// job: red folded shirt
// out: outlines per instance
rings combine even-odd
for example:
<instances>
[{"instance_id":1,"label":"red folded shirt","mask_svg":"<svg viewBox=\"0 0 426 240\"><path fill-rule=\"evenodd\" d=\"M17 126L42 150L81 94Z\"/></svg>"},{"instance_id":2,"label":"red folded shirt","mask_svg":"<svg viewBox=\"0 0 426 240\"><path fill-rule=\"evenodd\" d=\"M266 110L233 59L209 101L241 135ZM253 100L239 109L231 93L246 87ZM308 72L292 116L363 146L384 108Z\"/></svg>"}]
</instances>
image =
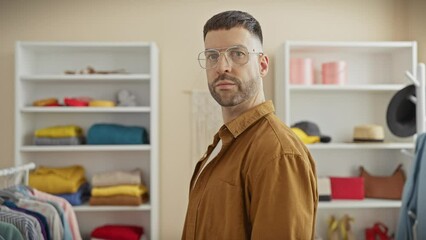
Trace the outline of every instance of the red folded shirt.
<instances>
[{"instance_id":1,"label":"red folded shirt","mask_svg":"<svg viewBox=\"0 0 426 240\"><path fill-rule=\"evenodd\" d=\"M89 99L87 98L64 98L64 102L66 106L76 106L74 107L88 106L89 104Z\"/></svg>"},{"instance_id":2,"label":"red folded shirt","mask_svg":"<svg viewBox=\"0 0 426 240\"><path fill-rule=\"evenodd\" d=\"M91 238L96 238L108 240L140 240L141 237L143 233L144 232L142 227L137 226L123 225L104 225L93 230L91 234Z\"/></svg>"}]
</instances>

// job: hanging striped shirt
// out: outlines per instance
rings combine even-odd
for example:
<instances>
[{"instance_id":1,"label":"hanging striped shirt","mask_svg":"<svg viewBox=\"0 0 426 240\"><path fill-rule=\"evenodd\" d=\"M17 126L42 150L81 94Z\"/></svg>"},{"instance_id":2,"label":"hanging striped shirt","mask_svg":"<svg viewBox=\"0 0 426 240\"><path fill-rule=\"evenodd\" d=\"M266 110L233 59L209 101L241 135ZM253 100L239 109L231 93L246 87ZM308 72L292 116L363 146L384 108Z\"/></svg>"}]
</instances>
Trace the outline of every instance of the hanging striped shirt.
<instances>
[{"instance_id":1,"label":"hanging striped shirt","mask_svg":"<svg viewBox=\"0 0 426 240\"><path fill-rule=\"evenodd\" d=\"M43 238L43 234L42 236L41 228L38 222L34 217L26 215L26 214L14 211L5 206L0 206L0 221L10 223L17 227L25 239L32 240L44 239Z\"/></svg>"}]
</instances>

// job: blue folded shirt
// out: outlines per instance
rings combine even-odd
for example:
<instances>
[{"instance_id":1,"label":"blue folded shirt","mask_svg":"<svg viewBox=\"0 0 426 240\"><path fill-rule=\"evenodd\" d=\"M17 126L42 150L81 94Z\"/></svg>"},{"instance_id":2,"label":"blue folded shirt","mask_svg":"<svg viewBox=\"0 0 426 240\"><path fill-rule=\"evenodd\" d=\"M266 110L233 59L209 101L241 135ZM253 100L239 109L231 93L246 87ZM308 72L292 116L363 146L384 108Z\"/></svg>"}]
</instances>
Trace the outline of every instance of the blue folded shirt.
<instances>
[{"instance_id":1,"label":"blue folded shirt","mask_svg":"<svg viewBox=\"0 0 426 240\"><path fill-rule=\"evenodd\" d=\"M90 187L89 183L85 182L87 183L82 184L80 187L77 192L68 194L57 194L56 196L62 197L63 198L67 200L72 206L81 205L90 198Z\"/></svg>"}]
</instances>

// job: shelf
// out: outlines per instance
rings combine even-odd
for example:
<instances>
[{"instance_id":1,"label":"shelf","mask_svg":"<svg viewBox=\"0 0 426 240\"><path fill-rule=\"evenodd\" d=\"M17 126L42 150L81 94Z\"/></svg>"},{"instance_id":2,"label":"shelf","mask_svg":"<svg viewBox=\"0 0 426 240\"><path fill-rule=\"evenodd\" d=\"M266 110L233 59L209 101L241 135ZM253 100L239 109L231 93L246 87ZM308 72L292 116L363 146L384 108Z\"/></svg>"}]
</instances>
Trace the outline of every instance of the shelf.
<instances>
[{"instance_id":1,"label":"shelf","mask_svg":"<svg viewBox=\"0 0 426 240\"><path fill-rule=\"evenodd\" d=\"M316 149L361 149L359 150L366 149L414 149L414 143L316 143L314 144L306 144L309 150Z\"/></svg>"},{"instance_id":2,"label":"shelf","mask_svg":"<svg viewBox=\"0 0 426 240\"><path fill-rule=\"evenodd\" d=\"M151 107L24 107L19 110L23 113L147 113L151 112Z\"/></svg>"},{"instance_id":3,"label":"shelf","mask_svg":"<svg viewBox=\"0 0 426 240\"><path fill-rule=\"evenodd\" d=\"M32 41L27 41L25 42L19 42L20 46L26 49L30 50L34 50L39 52L44 51L51 52L57 50L65 52L69 51L71 52L76 49L91 50L91 51L99 49L105 50L117 49L121 51L125 49L129 49L131 50L135 49L148 48L152 47L153 43L151 42L141 42L137 41L133 42L81 42L73 41L65 42L67 41L61 42L54 42L46 41L48 42L38 41L30 42Z\"/></svg>"},{"instance_id":4,"label":"shelf","mask_svg":"<svg viewBox=\"0 0 426 240\"><path fill-rule=\"evenodd\" d=\"M318 84L320 85L290 85L289 88L292 91L397 91L407 86L408 85L398 84L377 84L373 85L373 84L369 85L365 84L366 85L322 85Z\"/></svg>"},{"instance_id":5,"label":"shelf","mask_svg":"<svg viewBox=\"0 0 426 240\"><path fill-rule=\"evenodd\" d=\"M321 209L352 209L373 208L397 208L401 207L401 201L399 200L394 200L372 199L365 199L363 200L334 200L327 202L323 201L318 203L318 208Z\"/></svg>"},{"instance_id":6,"label":"shelf","mask_svg":"<svg viewBox=\"0 0 426 240\"><path fill-rule=\"evenodd\" d=\"M151 77L149 74L92 74L84 75L80 74L73 75L58 74L54 75L27 75L21 76L21 80L26 81L40 82L61 81L73 81L77 82L80 81L87 82L87 81L103 83L106 81L115 81L119 82L128 81L149 81Z\"/></svg>"},{"instance_id":7,"label":"shelf","mask_svg":"<svg viewBox=\"0 0 426 240\"><path fill-rule=\"evenodd\" d=\"M89 236L95 226L99 226L106 222L117 224L138 223L144 228L144 234L151 239L159 239L158 221L159 217L159 115L159 53L155 42L16 42L15 87L15 164L31 162L40 165L59 168L77 164L84 167L87 179L100 172L140 168L144 173L142 177L149 190L150 202L137 206L91 206L88 202L80 206L74 206L82 236ZM33 140L34 131L41 128L68 124L77 125L87 132L96 123L114 124L132 127L143 127L149 135L149 144L69 145L34 145ZM68 106L48 107L31 106L33 102L41 99L54 98L62 100L66 97L85 96L100 100L115 100L122 90L130 91L139 106L93 107L72 107ZM124 71L110 74L65 74L65 71L76 71L85 70L90 66L99 71L111 71L124 69ZM116 216L120 215L125 216L125 219Z\"/></svg>"},{"instance_id":8,"label":"shelf","mask_svg":"<svg viewBox=\"0 0 426 240\"><path fill-rule=\"evenodd\" d=\"M151 205L149 204L143 204L139 206L92 206L85 204L86 205L76 206L73 207L74 211L79 212L93 212L118 211L150 211L151 209Z\"/></svg>"},{"instance_id":9,"label":"shelf","mask_svg":"<svg viewBox=\"0 0 426 240\"><path fill-rule=\"evenodd\" d=\"M292 50L298 50L314 52L316 51L321 52L339 51L341 53L343 49L346 52L350 51L357 52L389 52L396 51L401 48L411 48L417 44L414 42L408 42L404 41L398 42L399 41L383 42L372 42L368 41L360 42L356 42L344 41L340 42L318 41L286 41Z\"/></svg>"},{"instance_id":10,"label":"shelf","mask_svg":"<svg viewBox=\"0 0 426 240\"><path fill-rule=\"evenodd\" d=\"M151 151L151 145L84 145L62 146L32 146L26 145L28 146L22 146L20 149L21 152L74 152L95 151Z\"/></svg>"}]
</instances>

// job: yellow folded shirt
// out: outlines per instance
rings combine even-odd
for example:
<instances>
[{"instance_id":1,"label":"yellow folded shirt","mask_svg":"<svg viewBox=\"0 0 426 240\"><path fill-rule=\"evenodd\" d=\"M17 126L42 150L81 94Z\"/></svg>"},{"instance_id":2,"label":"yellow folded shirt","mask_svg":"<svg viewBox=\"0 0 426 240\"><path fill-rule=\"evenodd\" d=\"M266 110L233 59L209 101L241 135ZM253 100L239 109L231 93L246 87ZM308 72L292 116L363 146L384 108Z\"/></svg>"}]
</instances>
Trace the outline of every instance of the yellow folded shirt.
<instances>
[{"instance_id":1,"label":"yellow folded shirt","mask_svg":"<svg viewBox=\"0 0 426 240\"><path fill-rule=\"evenodd\" d=\"M35 136L38 137L58 138L73 137L79 137L83 135L83 131L81 127L74 125L67 125L65 126L55 126L36 130L35 132Z\"/></svg>"},{"instance_id":2,"label":"yellow folded shirt","mask_svg":"<svg viewBox=\"0 0 426 240\"><path fill-rule=\"evenodd\" d=\"M147 188L143 185L116 185L118 186L102 187L98 187L92 188L91 192L91 196L96 197L105 197L117 195L125 195L139 197L144 194L147 193Z\"/></svg>"},{"instance_id":3,"label":"yellow folded shirt","mask_svg":"<svg viewBox=\"0 0 426 240\"><path fill-rule=\"evenodd\" d=\"M85 172L83 167L76 165L74 166L59 168L40 167L33 171L29 175L29 185L41 191L53 194L72 193L77 192L81 185L86 182L85 176Z\"/></svg>"},{"instance_id":4,"label":"yellow folded shirt","mask_svg":"<svg viewBox=\"0 0 426 240\"><path fill-rule=\"evenodd\" d=\"M113 107L115 106L115 102L106 100L93 100L95 101L90 101L89 104L90 107Z\"/></svg>"}]
</instances>

